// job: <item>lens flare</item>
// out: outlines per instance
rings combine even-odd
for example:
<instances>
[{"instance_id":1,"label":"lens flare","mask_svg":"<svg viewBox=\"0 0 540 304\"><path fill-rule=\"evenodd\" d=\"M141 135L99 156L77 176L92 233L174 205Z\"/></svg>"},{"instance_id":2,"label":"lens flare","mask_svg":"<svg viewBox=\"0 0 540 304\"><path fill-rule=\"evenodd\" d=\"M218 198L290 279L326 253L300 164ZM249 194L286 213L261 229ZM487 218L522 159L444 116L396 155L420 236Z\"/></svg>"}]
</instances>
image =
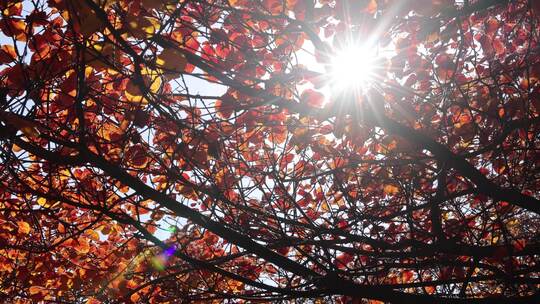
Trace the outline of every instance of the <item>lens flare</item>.
<instances>
[{"instance_id":1,"label":"lens flare","mask_svg":"<svg viewBox=\"0 0 540 304\"><path fill-rule=\"evenodd\" d=\"M364 46L349 46L337 52L331 61L330 70L330 76L332 89L344 90L353 89L357 90L358 89L362 90L365 89L374 81L377 57L376 51Z\"/></svg>"}]
</instances>

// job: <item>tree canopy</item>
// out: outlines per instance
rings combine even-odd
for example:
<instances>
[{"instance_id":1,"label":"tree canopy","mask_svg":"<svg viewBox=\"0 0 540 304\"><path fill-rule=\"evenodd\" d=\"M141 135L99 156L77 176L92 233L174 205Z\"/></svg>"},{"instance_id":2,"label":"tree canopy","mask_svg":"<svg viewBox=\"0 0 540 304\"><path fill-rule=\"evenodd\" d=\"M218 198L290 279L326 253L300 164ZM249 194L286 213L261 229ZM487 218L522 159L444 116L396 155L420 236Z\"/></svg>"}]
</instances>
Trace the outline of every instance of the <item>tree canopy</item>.
<instances>
[{"instance_id":1,"label":"tree canopy","mask_svg":"<svg viewBox=\"0 0 540 304\"><path fill-rule=\"evenodd\" d=\"M0 0L0 301L12 303L251 303L255 302L370 303L540 303L540 0L119 0Z\"/></svg>"}]
</instances>

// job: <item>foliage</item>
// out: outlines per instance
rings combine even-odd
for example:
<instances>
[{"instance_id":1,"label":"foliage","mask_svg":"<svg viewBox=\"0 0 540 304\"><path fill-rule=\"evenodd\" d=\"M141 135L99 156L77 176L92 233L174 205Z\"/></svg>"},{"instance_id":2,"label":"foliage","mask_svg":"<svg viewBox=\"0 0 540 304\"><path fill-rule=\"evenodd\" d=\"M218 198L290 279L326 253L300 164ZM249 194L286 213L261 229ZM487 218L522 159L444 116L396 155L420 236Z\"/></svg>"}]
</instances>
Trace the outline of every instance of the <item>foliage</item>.
<instances>
[{"instance_id":1,"label":"foliage","mask_svg":"<svg viewBox=\"0 0 540 304\"><path fill-rule=\"evenodd\" d=\"M312 1L290 0L133 0L0 0L0 210L0 299L7 302L102 303L124 302L145 303L286 301L455 303L538 301L540 236L540 89L539 2L534 0L403 0L324 0ZM368 89L327 93L327 74L313 67L327 67L334 53L349 40L364 41L371 38L376 48L391 51L381 59L377 75ZM202 82L216 94L201 95L194 84ZM319 62L315 65L306 64L305 58Z\"/></svg>"}]
</instances>

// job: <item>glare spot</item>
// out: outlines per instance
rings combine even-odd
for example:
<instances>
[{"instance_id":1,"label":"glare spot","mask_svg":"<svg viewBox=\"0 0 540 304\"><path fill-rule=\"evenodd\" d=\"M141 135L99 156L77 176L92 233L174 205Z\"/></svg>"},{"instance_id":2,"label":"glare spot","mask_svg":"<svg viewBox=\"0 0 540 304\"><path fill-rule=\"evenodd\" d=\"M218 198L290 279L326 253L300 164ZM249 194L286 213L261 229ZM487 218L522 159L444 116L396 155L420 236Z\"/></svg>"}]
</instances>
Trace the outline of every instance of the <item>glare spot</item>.
<instances>
[{"instance_id":1,"label":"glare spot","mask_svg":"<svg viewBox=\"0 0 540 304\"><path fill-rule=\"evenodd\" d=\"M376 51L367 47L355 46L348 47L336 53L332 59L330 69L330 76L332 89L346 90L351 89L366 89L374 80L374 74L377 60Z\"/></svg>"}]
</instances>

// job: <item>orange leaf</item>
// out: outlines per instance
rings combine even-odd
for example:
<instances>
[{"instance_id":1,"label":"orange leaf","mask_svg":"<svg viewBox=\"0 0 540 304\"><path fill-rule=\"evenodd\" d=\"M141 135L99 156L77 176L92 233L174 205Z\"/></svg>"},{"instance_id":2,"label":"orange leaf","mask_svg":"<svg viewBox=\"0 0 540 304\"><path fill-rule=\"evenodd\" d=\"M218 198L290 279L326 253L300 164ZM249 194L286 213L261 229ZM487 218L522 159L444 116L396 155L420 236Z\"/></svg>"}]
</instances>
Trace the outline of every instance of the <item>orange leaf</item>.
<instances>
[{"instance_id":1,"label":"orange leaf","mask_svg":"<svg viewBox=\"0 0 540 304\"><path fill-rule=\"evenodd\" d=\"M399 188L397 186L389 184L388 184L384 186L383 190L385 194L390 195L394 195L398 193L399 192Z\"/></svg>"},{"instance_id":2,"label":"orange leaf","mask_svg":"<svg viewBox=\"0 0 540 304\"><path fill-rule=\"evenodd\" d=\"M17 222L18 228L19 233L24 234L29 234L31 229L30 225L26 222L22 221L19 221Z\"/></svg>"},{"instance_id":3,"label":"orange leaf","mask_svg":"<svg viewBox=\"0 0 540 304\"><path fill-rule=\"evenodd\" d=\"M83 238L82 236L78 238L76 242L79 243L74 247L76 251L82 254L85 254L89 252L90 248L90 246L88 241L84 236Z\"/></svg>"},{"instance_id":4,"label":"orange leaf","mask_svg":"<svg viewBox=\"0 0 540 304\"><path fill-rule=\"evenodd\" d=\"M496 54L498 55L502 55L505 53L506 49L504 43L499 39L494 39L492 43L493 43L493 49L494 49Z\"/></svg>"},{"instance_id":5,"label":"orange leaf","mask_svg":"<svg viewBox=\"0 0 540 304\"><path fill-rule=\"evenodd\" d=\"M101 304L102 302L92 297L88 299L85 304Z\"/></svg>"},{"instance_id":6,"label":"orange leaf","mask_svg":"<svg viewBox=\"0 0 540 304\"><path fill-rule=\"evenodd\" d=\"M34 295L40 293L42 293L44 290L44 288L40 286L31 286L29 289L29 291L30 295Z\"/></svg>"},{"instance_id":7,"label":"orange leaf","mask_svg":"<svg viewBox=\"0 0 540 304\"><path fill-rule=\"evenodd\" d=\"M5 17L0 24L0 28L6 36L15 38L17 40L22 41L26 41L26 22L22 19L18 19L9 17L9 16Z\"/></svg>"},{"instance_id":8,"label":"orange leaf","mask_svg":"<svg viewBox=\"0 0 540 304\"><path fill-rule=\"evenodd\" d=\"M377 2L374 0L370 0L369 2L364 9L364 11L370 14L375 14L377 10Z\"/></svg>"},{"instance_id":9,"label":"orange leaf","mask_svg":"<svg viewBox=\"0 0 540 304\"><path fill-rule=\"evenodd\" d=\"M130 300L133 302L137 302L140 298L140 297L139 293L135 293L130 296Z\"/></svg>"},{"instance_id":10,"label":"orange leaf","mask_svg":"<svg viewBox=\"0 0 540 304\"><path fill-rule=\"evenodd\" d=\"M491 35L495 33L499 27L499 22L496 18L492 17L489 18L489 19L485 21L485 32L490 35Z\"/></svg>"},{"instance_id":11,"label":"orange leaf","mask_svg":"<svg viewBox=\"0 0 540 304\"><path fill-rule=\"evenodd\" d=\"M90 229L86 231L86 233L90 239L94 240L95 241L99 241L99 234L94 230Z\"/></svg>"}]
</instances>

